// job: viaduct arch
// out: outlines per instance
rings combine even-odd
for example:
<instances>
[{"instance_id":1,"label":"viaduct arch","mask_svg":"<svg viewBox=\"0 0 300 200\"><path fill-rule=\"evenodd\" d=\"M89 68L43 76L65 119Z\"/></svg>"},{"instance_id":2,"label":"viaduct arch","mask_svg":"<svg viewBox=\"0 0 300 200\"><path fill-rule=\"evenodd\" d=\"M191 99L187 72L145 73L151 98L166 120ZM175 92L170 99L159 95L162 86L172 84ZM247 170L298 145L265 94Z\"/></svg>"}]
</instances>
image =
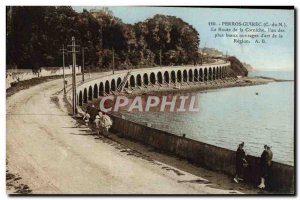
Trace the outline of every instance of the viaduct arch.
<instances>
[{"instance_id":1,"label":"viaduct arch","mask_svg":"<svg viewBox=\"0 0 300 200\"><path fill-rule=\"evenodd\" d=\"M227 78L229 76L227 71L230 66L230 62L225 64L214 65L200 66L195 66L191 67L185 66L165 67L161 68L138 69L131 72L127 83L124 88L134 88L140 86L145 86L159 84L169 84L180 83L182 84L190 82L204 82ZM86 103L106 94L112 94L118 88L127 72L123 72L108 76L99 78L88 82L85 82L78 86L77 91L77 97L78 99L77 104L81 106Z\"/></svg>"}]
</instances>

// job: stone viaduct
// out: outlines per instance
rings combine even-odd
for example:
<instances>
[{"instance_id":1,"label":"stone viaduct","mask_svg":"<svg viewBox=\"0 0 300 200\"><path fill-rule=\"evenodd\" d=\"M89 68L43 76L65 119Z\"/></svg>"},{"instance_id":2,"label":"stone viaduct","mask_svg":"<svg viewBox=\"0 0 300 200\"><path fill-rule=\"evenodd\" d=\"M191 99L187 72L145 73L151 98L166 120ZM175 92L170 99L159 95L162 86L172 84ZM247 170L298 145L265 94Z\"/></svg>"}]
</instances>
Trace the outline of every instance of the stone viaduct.
<instances>
[{"instance_id":1,"label":"stone viaduct","mask_svg":"<svg viewBox=\"0 0 300 200\"><path fill-rule=\"evenodd\" d=\"M144 86L160 84L170 84L181 83L181 84L193 82L204 82L226 78L228 75L228 68L230 67L230 63L226 63L222 64L215 64L199 66L179 66L165 67L145 68L132 70L128 78L128 82L126 83L125 88L130 89L140 86L142 87ZM100 96L107 94L111 94L115 92L126 76L128 72L124 71L124 72L101 77L90 81L81 83L77 87L77 106L82 106L83 104L98 98Z\"/></svg>"}]
</instances>

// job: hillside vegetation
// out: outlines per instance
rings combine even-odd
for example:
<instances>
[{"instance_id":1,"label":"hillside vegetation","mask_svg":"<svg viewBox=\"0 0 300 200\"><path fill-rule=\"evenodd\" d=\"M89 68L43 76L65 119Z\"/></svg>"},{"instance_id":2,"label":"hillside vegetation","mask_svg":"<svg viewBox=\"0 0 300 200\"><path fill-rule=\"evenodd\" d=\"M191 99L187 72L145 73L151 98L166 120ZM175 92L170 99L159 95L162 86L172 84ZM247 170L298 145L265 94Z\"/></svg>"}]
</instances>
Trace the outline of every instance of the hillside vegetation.
<instances>
[{"instance_id":1,"label":"hillside vegetation","mask_svg":"<svg viewBox=\"0 0 300 200\"><path fill-rule=\"evenodd\" d=\"M236 57L232 56L231 56L229 57L228 58L228 59L231 63L231 69L235 75L246 76L248 75L248 71L247 70L244 66Z\"/></svg>"},{"instance_id":2,"label":"hillside vegetation","mask_svg":"<svg viewBox=\"0 0 300 200\"><path fill-rule=\"evenodd\" d=\"M79 45L77 59L77 64L82 65L82 47L85 47L85 66L90 70L95 71L111 69L114 55L115 68L120 69L136 68L156 66L161 64L165 66L195 64L201 63L201 56L199 52L200 40L199 34L195 28L180 18L174 16L162 15L156 15L141 22L133 24L126 24L120 19L114 16L112 12L106 8L99 10L84 11L80 13L75 12L72 7L68 6L16 6L7 6L7 32L6 37L7 47L6 51L7 55L6 63L8 68L29 69L37 70L41 67L62 66L62 55L60 51L63 45L66 47L71 44L72 35L76 40L76 44ZM247 74L244 68L240 66L240 62L235 58L231 58L233 65L232 69L238 73ZM72 63L70 52L65 58L67 66ZM216 51L218 50L206 48L208 54L212 50Z\"/></svg>"},{"instance_id":3,"label":"hillside vegetation","mask_svg":"<svg viewBox=\"0 0 300 200\"><path fill-rule=\"evenodd\" d=\"M162 65L182 65L198 62L198 48L200 41L199 34L192 26L181 19L173 16L157 15L144 21L132 25L123 23L122 20L114 16L110 10L106 9L95 11L89 11L85 10L81 13L77 13L70 7L37 7L7 7L7 64L11 66L15 65L19 68L35 68L51 66L60 66L62 63L62 56L59 51L64 43L64 46L70 45L72 36L76 37L76 43L82 47L86 47L85 54L85 65L95 68L107 68L111 66L112 62L112 55L114 50L115 64L116 67L121 68L132 66L151 66L160 64L160 53L162 60ZM67 63L71 63L71 55L67 55ZM78 55L77 63L81 63L81 55Z\"/></svg>"}]
</instances>

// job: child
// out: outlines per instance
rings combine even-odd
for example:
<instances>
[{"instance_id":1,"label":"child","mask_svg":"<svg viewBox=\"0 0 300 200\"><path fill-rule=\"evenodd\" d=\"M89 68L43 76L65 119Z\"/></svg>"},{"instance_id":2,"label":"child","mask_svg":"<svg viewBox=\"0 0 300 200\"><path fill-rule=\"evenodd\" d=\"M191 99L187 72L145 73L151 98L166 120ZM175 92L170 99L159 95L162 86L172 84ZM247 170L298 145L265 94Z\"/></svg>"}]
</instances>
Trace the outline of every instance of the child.
<instances>
[{"instance_id":1,"label":"child","mask_svg":"<svg viewBox=\"0 0 300 200\"><path fill-rule=\"evenodd\" d=\"M108 133L109 128L112 126L112 121L110 117L104 113L104 115L103 115L101 120L100 121L101 126L103 130L103 134L104 132L105 131L106 136Z\"/></svg>"},{"instance_id":2,"label":"child","mask_svg":"<svg viewBox=\"0 0 300 200\"><path fill-rule=\"evenodd\" d=\"M90 119L90 115L86 109L85 115L84 113L83 119L85 122L85 124L87 127Z\"/></svg>"}]
</instances>

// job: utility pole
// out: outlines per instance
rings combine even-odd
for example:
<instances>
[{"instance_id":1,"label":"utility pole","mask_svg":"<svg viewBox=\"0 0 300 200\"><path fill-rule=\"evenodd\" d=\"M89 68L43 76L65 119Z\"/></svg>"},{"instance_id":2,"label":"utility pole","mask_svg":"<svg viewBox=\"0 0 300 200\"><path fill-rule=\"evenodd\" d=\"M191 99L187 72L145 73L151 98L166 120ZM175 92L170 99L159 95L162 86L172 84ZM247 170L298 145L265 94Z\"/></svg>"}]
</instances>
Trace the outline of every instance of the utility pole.
<instances>
[{"instance_id":1,"label":"utility pole","mask_svg":"<svg viewBox=\"0 0 300 200\"><path fill-rule=\"evenodd\" d=\"M80 46L75 44L75 38L73 35L72 40L72 45L67 45L73 48L72 49L72 50L68 52L72 53L72 59L73 63L72 68L72 101L73 111L73 115L74 117L77 113L77 107L76 109L77 104L76 87L76 53L80 52L75 50L77 46Z\"/></svg>"},{"instance_id":2,"label":"utility pole","mask_svg":"<svg viewBox=\"0 0 300 200\"><path fill-rule=\"evenodd\" d=\"M82 80L84 83L84 49L86 48L82 47L82 70L81 68L82 74Z\"/></svg>"},{"instance_id":3,"label":"utility pole","mask_svg":"<svg viewBox=\"0 0 300 200\"><path fill-rule=\"evenodd\" d=\"M227 61L228 55L228 51L226 51L225 60L226 63Z\"/></svg>"},{"instance_id":4,"label":"utility pole","mask_svg":"<svg viewBox=\"0 0 300 200\"><path fill-rule=\"evenodd\" d=\"M160 58L160 67L162 67L162 50L160 48L160 54L159 52Z\"/></svg>"},{"instance_id":5,"label":"utility pole","mask_svg":"<svg viewBox=\"0 0 300 200\"><path fill-rule=\"evenodd\" d=\"M112 63L113 73L114 75L114 48L112 48Z\"/></svg>"},{"instance_id":6,"label":"utility pole","mask_svg":"<svg viewBox=\"0 0 300 200\"><path fill-rule=\"evenodd\" d=\"M204 59L204 54L205 52L204 51L206 47L206 41L205 44L203 48L202 53L201 65L203 65Z\"/></svg>"},{"instance_id":7,"label":"utility pole","mask_svg":"<svg viewBox=\"0 0 300 200\"><path fill-rule=\"evenodd\" d=\"M63 59L63 80L64 94L66 94L66 87L65 72L65 54L67 49L64 48L64 44L61 50L60 48L61 53L62 51Z\"/></svg>"}]
</instances>

